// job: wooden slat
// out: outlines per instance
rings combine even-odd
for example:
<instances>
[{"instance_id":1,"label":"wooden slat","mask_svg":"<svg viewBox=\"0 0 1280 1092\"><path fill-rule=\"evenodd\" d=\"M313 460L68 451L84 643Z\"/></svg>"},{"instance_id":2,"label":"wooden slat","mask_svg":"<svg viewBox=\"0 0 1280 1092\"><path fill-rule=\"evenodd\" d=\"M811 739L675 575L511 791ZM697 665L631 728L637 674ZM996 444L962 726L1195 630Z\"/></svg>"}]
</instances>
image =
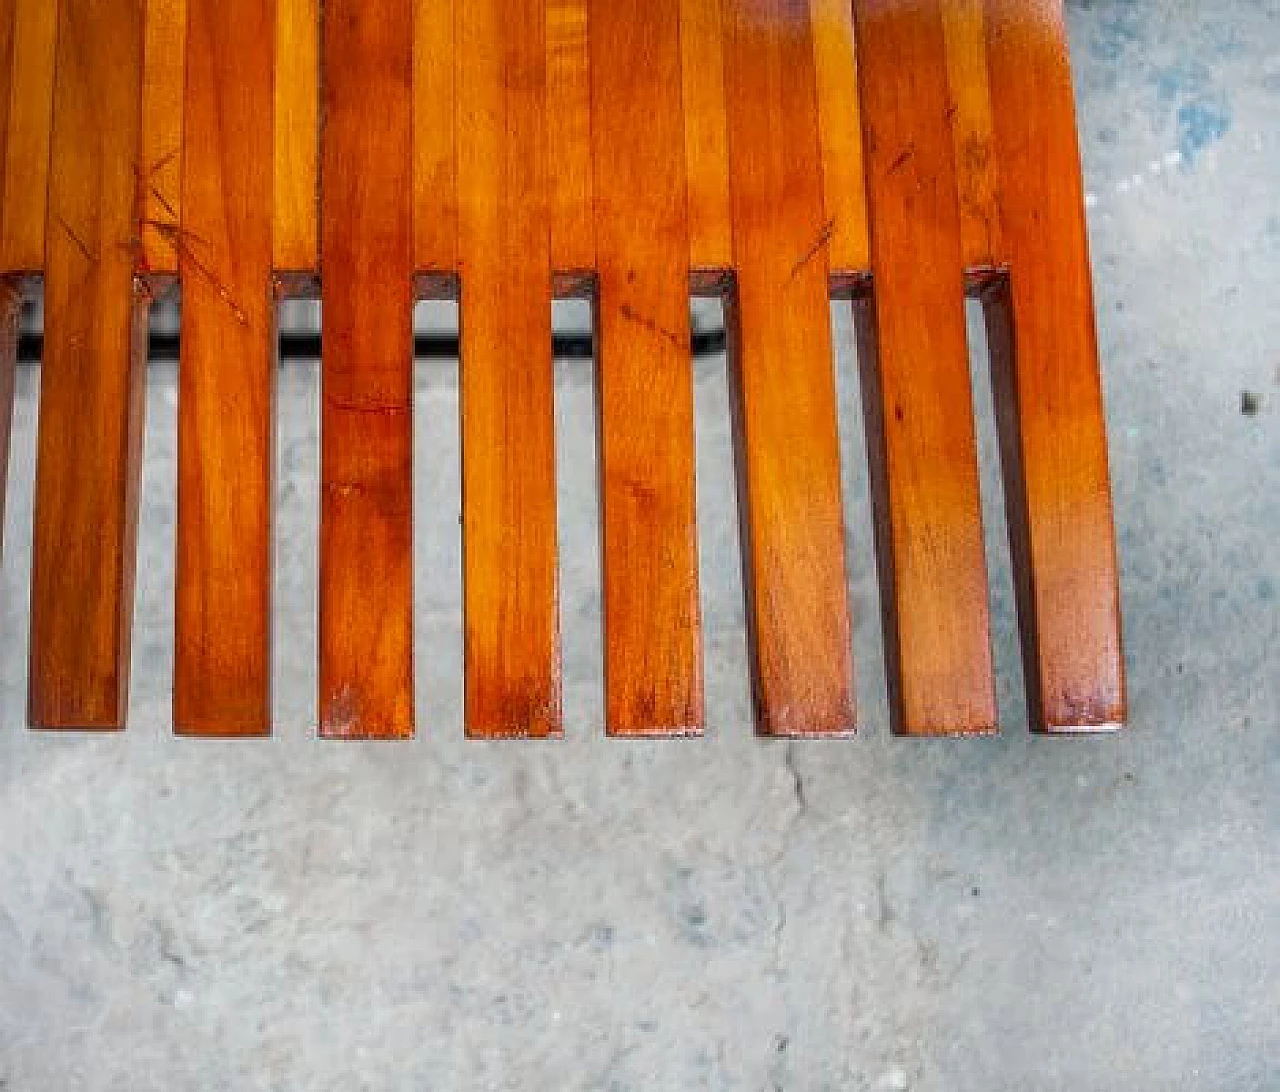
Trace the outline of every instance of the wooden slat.
<instances>
[{"instance_id":1,"label":"wooden slat","mask_svg":"<svg viewBox=\"0 0 1280 1092\"><path fill-rule=\"evenodd\" d=\"M875 357L863 352L869 443L877 508L886 648L894 729L905 734L979 733L995 730L996 716L988 627L987 589L966 332L960 224L940 0L895 4L855 0L868 168L875 319Z\"/></svg>"},{"instance_id":2,"label":"wooden slat","mask_svg":"<svg viewBox=\"0 0 1280 1092\"><path fill-rule=\"evenodd\" d=\"M271 293L273 152L272 77L275 54L275 0L190 0L190 56L185 91L184 230L179 247L183 298L179 391L174 726L179 733L203 735L262 735L271 731L271 679L272 489L274 461L275 310Z\"/></svg>"},{"instance_id":3,"label":"wooden slat","mask_svg":"<svg viewBox=\"0 0 1280 1092\"><path fill-rule=\"evenodd\" d=\"M9 84L8 131L3 177L0 181L0 272L38 272L43 268L45 252L46 199L49 165L58 5L50 0L15 0L12 44L13 69Z\"/></svg>"},{"instance_id":4,"label":"wooden slat","mask_svg":"<svg viewBox=\"0 0 1280 1092\"><path fill-rule=\"evenodd\" d=\"M142 268L152 273L176 274L178 261L176 229L180 226L181 210L183 96L188 0L147 0L146 9L142 111L142 151L138 169L143 191Z\"/></svg>"},{"instance_id":5,"label":"wooden slat","mask_svg":"<svg viewBox=\"0 0 1280 1092\"><path fill-rule=\"evenodd\" d=\"M316 269L318 254L318 215L319 0L276 0L274 108L274 223L273 244L275 269L285 272L307 272Z\"/></svg>"},{"instance_id":6,"label":"wooden slat","mask_svg":"<svg viewBox=\"0 0 1280 1092\"><path fill-rule=\"evenodd\" d=\"M47 230L44 363L41 382L32 585L30 719L36 727L120 728L126 715L143 401L146 304L133 283L140 208L138 176L143 30L140 5L134 0L61 0Z\"/></svg>"},{"instance_id":7,"label":"wooden slat","mask_svg":"<svg viewBox=\"0 0 1280 1092\"><path fill-rule=\"evenodd\" d=\"M456 127L455 0L414 0L413 105L414 211L414 243L416 270L453 275L457 266Z\"/></svg>"},{"instance_id":8,"label":"wooden slat","mask_svg":"<svg viewBox=\"0 0 1280 1092\"><path fill-rule=\"evenodd\" d=\"M590 48L588 38L588 0L546 0L548 156L551 169L551 243L554 269L564 273L590 271L595 264L591 146L591 113Z\"/></svg>"},{"instance_id":9,"label":"wooden slat","mask_svg":"<svg viewBox=\"0 0 1280 1092\"><path fill-rule=\"evenodd\" d=\"M678 30L679 0L593 0L590 12L595 222L599 266L596 311L604 586L606 706L607 727L612 734L689 733L700 731L703 716L694 478L692 370L689 354L688 239Z\"/></svg>"},{"instance_id":10,"label":"wooden slat","mask_svg":"<svg viewBox=\"0 0 1280 1092\"><path fill-rule=\"evenodd\" d=\"M871 266L857 67L850 0L811 0L812 19L826 217L831 225L827 253L828 263L835 280L865 274Z\"/></svg>"},{"instance_id":11,"label":"wooden slat","mask_svg":"<svg viewBox=\"0 0 1280 1092\"><path fill-rule=\"evenodd\" d=\"M323 314L320 594L320 732L337 737L395 737L413 734L412 409L413 214L412 167L412 0L391 0L373 6L361 0L326 0L324 23L324 80L322 170L322 224Z\"/></svg>"},{"instance_id":12,"label":"wooden slat","mask_svg":"<svg viewBox=\"0 0 1280 1092\"><path fill-rule=\"evenodd\" d=\"M689 265L696 270L723 270L733 264L729 192L728 135L725 96L721 0L680 0L680 41L682 62L685 151L688 181L688 225L691 252Z\"/></svg>"},{"instance_id":13,"label":"wooden slat","mask_svg":"<svg viewBox=\"0 0 1280 1092\"><path fill-rule=\"evenodd\" d=\"M951 102L951 121L960 207L962 259L966 269L984 269L997 265L1000 248L1000 223L997 188L997 167L993 144L993 118L985 49L983 0L945 0L941 6Z\"/></svg>"},{"instance_id":14,"label":"wooden slat","mask_svg":"<svg viewBox=\"0 0 1280 1092\"><path fill-rule=\"evenodd\" d=\"M763 734L793 736L847 733L855 729L851 640L845 572L839 446L831 336L827 250L832 224L824 213L813 41L807 0L725 0L726 37L736 290L730 311L733 367L739 422L737 440L748 587L757 728Z\"/></svg>"},{"instance_id":15,"label":"wooden slat","mask_svg":"<svg viewBox=\"0 0 1280 1092\"><path fill-rule=\"evenodd\" d=\"M11 93L13 76L16 0L0 0L0 200L3 199L6 174L7 147L9 140L9 117L12 98ZM3 233L4 207L0 203L0 237Z\"/></svg>"},{"instance_id":16,"label":"wooden slat","mask_svg":"<svg viewBox=\"0 0 1280 1092\"><path fill-rule=\"evenodd\" d=\"M21 307L21 296L16 282L10 279L0 279L0 561L3 560L5 513L11 428L14 398L18 324Z\"/></svg>"},{"instance_id":17,"label":"wooden slat","mask_svg":"<svg viewBox=\"0 0 1280 1092\"><path fill-rule=\"evenodd\" d=\"M1062 732L1116 727L1125 720L1126 707L1113 516L1081 178L1065 27L1058 0L989 0L987 37L993 101L1017 106L997 111L995 133L1000 169L1005 254L1012 269L1008 292L992 294L992 354L1006 460L1006 495L1020 599L1032 723L1043 731Z\"/></svg>"},{"instance_id":18,"label":"wooden slat","mask_svg":"<svg viewBox=\"0 0 1280 1092\"><path fill-rule=\"evenodd\" d=\"M557 541L551 311L550 217L546 103L546 11L543 0L468 0L458 11L458 89L462 108L458 128L458 192L461 275L461 401L465 615L466 731L474 737L549 736L561 733L557 587Z\"/></svg>"}]
</instances>

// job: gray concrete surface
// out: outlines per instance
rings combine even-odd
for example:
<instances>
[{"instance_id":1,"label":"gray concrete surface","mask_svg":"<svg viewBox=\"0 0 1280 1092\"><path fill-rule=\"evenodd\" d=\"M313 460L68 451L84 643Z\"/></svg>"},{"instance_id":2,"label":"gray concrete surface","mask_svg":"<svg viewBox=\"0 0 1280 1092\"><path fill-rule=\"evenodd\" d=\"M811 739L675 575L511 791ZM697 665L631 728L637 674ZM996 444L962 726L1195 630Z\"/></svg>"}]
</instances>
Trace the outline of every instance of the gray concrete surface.
<instances>
[{"instance_id":1,"label":"gray concrete surface","mask_svg":"<svg viewBox=\"0 0 1280 1092\"><path fill-rule=\"evenodd\" d=\"M4 1092L343 1089L1232 1090L1280 1089L1280 875L1277 870L1280 516L1280 5L1276 0L1096 0L1071 6L1114 464L1133 713L1132 730L1118 737L1056 744L1026 735L985 376L976 353L1004 736L992 741L919 745L888 738L854 361L844 314L837 314L864 735L857 742L785 746L751 739L722 361L698 365L699 458L710 735L705 741L640 746L602 741L590 374L578 364L559 370L568 739L557 745L464 745L460 737L457 369L425 364L418 373L420 741L402 746L322 745L312 739L317 397L313 369L293 368L282 381L277 739L261 744L192 743L168 738L175 425L174 371L156 368L151 384L131 732L115 739L37 737L22 731L36 371L22 371L0 619L0 1082Z\"/></svg>"}]
</instances>

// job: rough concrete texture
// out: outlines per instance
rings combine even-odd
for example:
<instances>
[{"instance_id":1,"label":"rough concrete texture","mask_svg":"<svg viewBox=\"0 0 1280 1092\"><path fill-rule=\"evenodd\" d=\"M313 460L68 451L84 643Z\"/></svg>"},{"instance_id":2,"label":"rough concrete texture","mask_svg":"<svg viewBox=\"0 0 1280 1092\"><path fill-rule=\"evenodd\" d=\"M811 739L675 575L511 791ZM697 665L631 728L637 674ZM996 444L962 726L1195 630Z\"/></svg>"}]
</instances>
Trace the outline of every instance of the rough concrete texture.
<instances>
[{"instance_id":1,"label":"rough concrete texture","mask_svg":"<svg viewBox=\"0 0 1280 1092\"><path fill-rule=\"evenodd\" d=\"M478 745L461 742L456 369L423 364L417 393L420 740L396 746L320 744L312 738L317 407L314 369L294 367L281 380L278 737L266 743L198 743L168 737L174 476L174 371L152 371L131 731L118 739L47 738L22 731L37 370L21 370L0 616L0 1083L5 1092L354 1089L1237 1090L1280 1088L1280 874L1277 870L1280 620L1280 5L1276 0L1098 0L1071 6L1119 523L1134 725L1119 737L1055 743L1027 736L980 331L974 327L1003 737L922 745L887 736L857 382L846 314L837 308L863 735L858 741L787 746L751 738L723 361L698 364L699 462L710 735L702 741L642 745L602 741L591 381L585 365L562 365L558 375L568 736L561 744Z\"/></svg>"}]
</instances>

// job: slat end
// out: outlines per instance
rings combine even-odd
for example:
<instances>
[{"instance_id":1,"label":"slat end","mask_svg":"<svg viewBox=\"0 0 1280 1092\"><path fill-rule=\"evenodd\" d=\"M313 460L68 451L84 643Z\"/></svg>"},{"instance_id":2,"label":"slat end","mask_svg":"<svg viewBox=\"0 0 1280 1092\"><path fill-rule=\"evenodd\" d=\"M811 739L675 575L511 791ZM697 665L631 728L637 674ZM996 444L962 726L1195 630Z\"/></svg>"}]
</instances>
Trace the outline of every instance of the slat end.
<instances>
[{"instance_id":1,"label":"slat end","mask_svg":"<svg viewBox=\"0 0 1280 1092\"><path fill-rule=\"evenodd\" d=\"M77 709L43 707L32 704L28 710L28 726L31 731L43 734L84 734L115 733L125 730L127 717L122 703L120 708L112 712L110 705L92 709L81 708Z\"/></svg>"},{"instance_id":2,"label":"slat end","mask_svg":"<svg viewBox=\"0 0 1280 1092\"><path fill-rule=\"evenodd\" d=\"M481 742L525 741L558 741L564 738L563 727L541 728L532 726L525 728L485 728L468 726L465 730L465 737L468 741Z\"/></svg>"},{"instance_id":3,"label":"slat end","mask_svg":"<svg viewBox=\"0 0 1280 1092\"><path fill-rule=\"evenodd\" d=\"M847 739L855 737L859 730L855 708L850 692L832 696L832 700L824 704L813 701L806 703L785 703L780 706L758 700L755 711L755 734L761 738L784 739Z\"/></svg>"},{"instance_id":4,"label":"slat end","mask_svg":"<svg viewBox=\"0 0 1280 1092\"><path fill-rule=\"evenodd\" d=\"M220 721L204 725L184 724L175 724L173 730L175 737L185 739L235 740L267 739L272 737L271 726L239 726Z\"/></svg>"},{"instance_id":5,"label":"slat end","mask_svg":"<svg viewBox=\"0 0 1280 1092\"><path fill-rule=\"evenodd\" d=\"M929 723L894 727L894 735L903 739L933 740L973 738L978 739L998 736L1001 730L997 722L970 724L951 724Z\"/></svg>"},{"instance_id":6,"label":"slat end","mask_svg":"<svg viewBox=\"0 0 1280 1092\"><path fill-rule=\"evenodd\" d=\"M322 723L318 730L319 739L331 741L366 742L389 742L408 741L415 738L415 727L411 724L401 724L375 725L363 724L357 725Z\"/></svg>"},{"instance_id":7,"label":"slat end","mask_svg":"<svg viewBox=\"0 0 1280 1092\"><path fill-rule=\"evenodd\" d=\"M699 723L692 724L652 725L645 726L610 724L606 726L606 734L608 738L616 740L664 740L701 737L705 735L705 728Z\"/></svg>"},{"instance_id":8,"label":"slat end","mask_svg":"<svg viewBox=\"0 0 1280 1092\"><path fill-rule=\"evenodd\" d=\"M848 724L831 727L808 728L804 727L785 727L779 728L757 725L755 734L762 739L791 740L847 740L857 737L861 728L855 721Z\"/></svg>"},{"instance_id":9,"label":"slat end","mask_svg":"<svg viewBox=\"0 0 1280 1092\"><path fill-rule=\"evenodd\" d=\"M1114 734L1125 731L1129 726L1125 719L1093 723L1047 724L1039 726L1034 729L1035 734L1054 738L1076 738L1104 734Z\"/></svg>"},{"instance_id":10,"label":"slat end","mask_svg":"<svg viewBox=\"0 0 1280 1092\"><path fill-rule=\"evenodd\" d=\"M45 735L78 735L117 734L123 732L126 726L121 722L104 722L96 723L82 719L72 721L55 723L47 720L39 722L31 721L28 727L33 732Z\"/></svg>"}]
</instances>

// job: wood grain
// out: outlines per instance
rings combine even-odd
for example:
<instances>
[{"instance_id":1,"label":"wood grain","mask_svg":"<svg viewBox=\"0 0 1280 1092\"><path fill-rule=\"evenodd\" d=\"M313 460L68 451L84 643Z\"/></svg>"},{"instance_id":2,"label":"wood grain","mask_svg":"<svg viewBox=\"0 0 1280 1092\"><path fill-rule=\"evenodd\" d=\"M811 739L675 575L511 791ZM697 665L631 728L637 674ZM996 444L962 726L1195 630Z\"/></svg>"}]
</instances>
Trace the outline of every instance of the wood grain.
<instances>
[{"instance_id":1,"label":"wood grain","mask_svg":"<svg viewBox=\"0 0 1280 1092\"><path fill-rule=\"evenodd\" d=\"M29 719L36 728L121 728L126 716L143 404L146 303L134 279L141 205L136 167L140 146L143 29L141 7L135 0L62 0L60 14L47 229L44 362L42 369L35 495Z\"/></svg>"},{"instance_id":2,"label":"wood grain","mask_svg":"<svg viewBox=\"0 0 1280 1092\"><path fill-rule=\"evenodd\" d=\"M875 331L863 331L864 404L876 507L887 664L894 729L907 735L979 733L995 730L996 714L988 625L987 588L966 329L960 217L949 116L950 102L940 0L855 0L870 204Z\"/></svg>"},{"instance_id":3,"label":"wood grain","mask_svg":"<svg viewBox=\"0 0 1280 1092\"><path fill-rule=\"evenodd\" d=\"M551 314L551 227L548 172L546 10L543 0L466 0L458 18L458 193L461 278L461 401L465 615L466 731L473 737L547 737L561 732L555 457Z\"/></svg>"},{"instance_id":4,"label":"wood grain","mask_svg":"<svg viewBox=\"0 0 1280 1092\"><path fill-rule=\"evenodd\" d=\"M1046 732L1070 732L1118 727L1127 717L1113 514L1084 208L1066 33L1059 0L988 0L987 41L993 101L1019 107L996 112L995 140L999 158L1005 253L1011 270L1008 288L988 294L993 365L1006 468L1006 499L1019 592L1032 725Z\"/></svg>"},{"instance_id":5,"label":"wood grain","mask_svg":"<svg viewBox=\"0 0 1280 1092\"><path fill-rule=\"evenodd\" d=\"M606 719L610 734L687 734L701 731L703 711L695 506L692 368L689 352L689 259L677 0L593 0L590 11L595 222L598 268L596 311L605 633Z\"/></svg>"},{"instance_id":6,"label":"wood grain","mask_svg":"<svg viewBox=\"0 0 1280 1092\"><path fill-rule=\"evenodd\" d=\"M826 258L836 283L864 275L870 269L870 248L857 66L851 0L811 0L811 10L825 207L830 229Z\"/></svg>"},{"instance_id":7,"label":"wood grain","mask_svg":"<svg viewBox=\"0 0 1280 1092\"><path fill-rule=\"evenodd\" d=\"M688 226L690 241L690 267L696 271L727 270L732 264L728 138L724 77L725 66L721 0L680 0L680 41L682 65L686 164L688 184Z\"/></svg>"},{"instance_id":8,"label":"wood grain","mask_svg":"<svg viewBox=\"0 0 1280 1092\"><path fill-rule=\"evenodd\" d=\"M553 269L569 276L570 283L578 279L572 275L591 271L595 264L595 230L593 212L593 173L592 168L590 46L588 36L588 0L546 0L548 157L551 169L551 226Z\"/></svg>"},{"instance_id":9,"label":"wood grain","mask_svg":"<svg viewBox=\"0 0 1280 1092\"><path fill-rule=\"evenodd\" d=\"M0 198L3 198L3 186L6 175L7 146L9 138L9 120L14 59L14 41L16 0L0 0ZM0 204L0 234L3 230L4 208Z\"/></svg>"},{"instance_id":10,"label":"wood grain","mask_svg":"<svg viewBox=\"0 0 1280 1092\"><path fill-rule=\"evenodd\" d=\"M11 430L14 400L18 325L21 308L21 295L17 282L10 278L0 278L0 562L3 561L6 498Z\"/></svg>"},{"instance_id":11,"label":"wood grain","mask_svg":"<svg viewBox=\"0 0 1280 1092\"><path fill-rule=\"evenodd\" d=\"M325 737L406 737L413 732L412 398L413 324L412 0L393 0L373 6L358 0L326 0L323 35L325 72L323 108L321 245L323 286L320 595L320 731ZM370 124L370 104L376 104L378 124Z\"/></svg>"},{"instance_id":12,"label":"wood grain","mask_svg":"<svg viewBox=\"0 0 1280 1092\"><path fill-rule=\"evenodd\" d=\"M14 6L11 48L13 61L10 81L4 173L0 181L0 272L38 272L44 267L46 214L50 151L58 5L47 0L12 0Z\"/></svg>"},{"instance_id":13,"label":"wood grain","mask_svg":"<svg viewBox=\"0 0 1280 1092\"><path fill-rule=\"evenodd\" d=\"M983 0L944 0L941 8L951 105L950 109L960 213L962 262L969 271L997 266L1001 249L997 165L993 142L993 112L986 62Z\"/></svg>"},{"instance_id":14,"label":"wood grain","mask_svg":"<svg viewBox=\"0 0 1280 1092\"><path fill-rule=\"evenodd\" d=\"M455 20L463 11L453 0L414 0L413 107L414 239L415 269L453 277L457 268L458 222L456 152L456 99Z\"/></svg>"},{"instance_id":15,"label":"wood grain","mask_svg":"<svg viewBox=\"0 0 1280 1092\"><path fill-rule=\"evenodd\" d=\"M178 733L198 735L263 735L271 731L272 513L274 467L275 308L272 296L273 70L275 59L276 0L189 0L191 49L186 80L183 231L179 245L183 298L179 382L174 724Z\"/></svg>"},{"instance_id":16,"label":"wood grain","mask_svg":"<svg viewBox=\"0 0 1280 1092\"><path fill-rule=\"evenodd\" d=\"M725 0L726 38L736 289L730 310L733 373L739 424L737 440L757 729L767 735L797 736L848 733L855 729L851 641L844 560L844 535L831 330L827 252L833 224L824 211L813 41L808 0Z\"/></svg>"},{"instance_id":17,"label":"wood grain","mask_svg":"<svg viewBox=\"0 0 1280 1092\"><path fill-rule=\"evenodd\" d=\"M146 7L142 109L142 151L138 168L141 178L143 207L142 268L149 273L166 275L178 272L177 230L181 223L182 145L183 96L187 29L187 0L148 0Z\"/></svg>"},{"instance_id":18,"label":"wood grain","mask_svg":"<svg viewBox=\"0 0 1280 1092\"><path fill-rule=\"evenodd\" d=\"M275 269L290 273L314 271L318 263L319 39L319 0L275 0L276 23L271 36L275 44L274 117L273 245Z\"/></svg>"}]
</instances>

